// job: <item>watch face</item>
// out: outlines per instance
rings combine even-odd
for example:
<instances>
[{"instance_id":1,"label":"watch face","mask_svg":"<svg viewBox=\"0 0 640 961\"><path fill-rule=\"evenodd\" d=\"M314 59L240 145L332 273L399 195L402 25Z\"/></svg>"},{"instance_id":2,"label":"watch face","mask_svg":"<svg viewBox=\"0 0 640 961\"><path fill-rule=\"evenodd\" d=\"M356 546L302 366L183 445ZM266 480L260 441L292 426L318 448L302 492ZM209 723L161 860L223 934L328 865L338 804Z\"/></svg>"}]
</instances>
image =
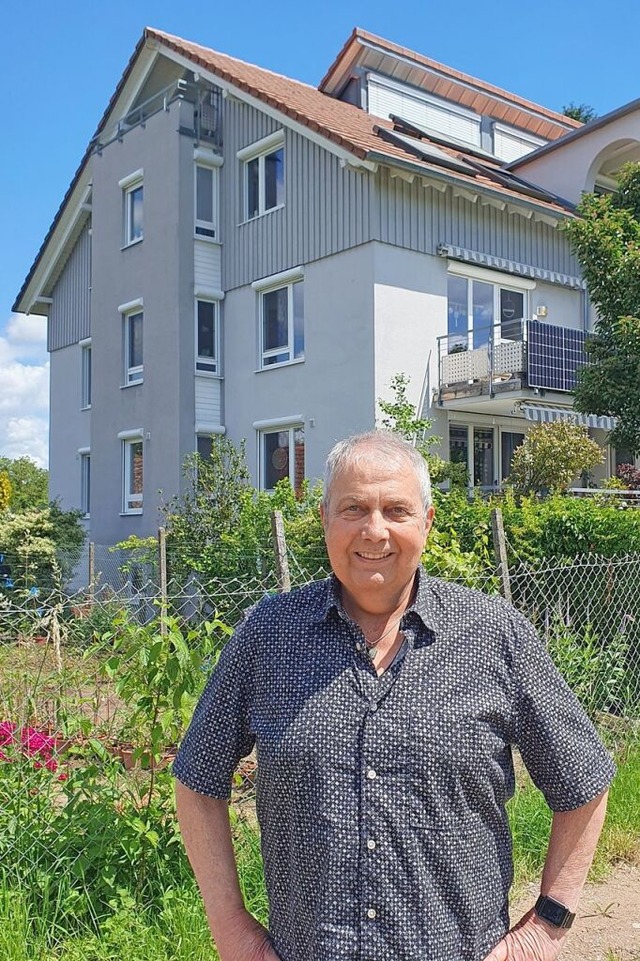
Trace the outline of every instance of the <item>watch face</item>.
<instances>
[{"instance_id":1,"label":"watch face","mask_svg":"<svg viewBox=\"0 0 640 961\"><path fill-rule=\"evenodd\" d=\"M559 926L563 923L566 913L566 909L559 904L547 901L544 906L544 917L548 919L552 923Z\"/></svg>"}]
</instances>

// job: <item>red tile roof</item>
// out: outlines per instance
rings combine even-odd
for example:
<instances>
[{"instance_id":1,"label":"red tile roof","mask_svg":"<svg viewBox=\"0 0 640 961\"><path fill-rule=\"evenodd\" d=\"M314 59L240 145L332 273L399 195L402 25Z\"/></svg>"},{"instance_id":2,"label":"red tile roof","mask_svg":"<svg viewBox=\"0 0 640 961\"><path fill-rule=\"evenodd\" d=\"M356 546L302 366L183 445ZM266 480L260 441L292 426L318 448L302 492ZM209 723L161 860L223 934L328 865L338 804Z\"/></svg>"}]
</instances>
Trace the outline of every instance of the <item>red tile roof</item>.
<instances>
[{"instance_id":1,"label":"red tile roof","mask_svg":"<svg viewBox=\"0 0 640 961\"><path fill-rule=\"evenodd\" d=\"M186 57L197 66L210 71L218 77L341 147L361 160L370 159L416 165L426 173L442 172L442 165L419 159L413 152L383 138L376 132L377 128L393 130L393 122L373 116L348 103L336 99L309 85L154 29L147 28L146 35L171 50ZM474 175L455 172L455 177L468 183L509 195L513 199L531 203L531 196L527 193L501 184L479 172ZM548 207L550 211L566 212L566 205L535 199L534 204ZM464 147L444 147L438 143L438 149L450 154L452 158L465 156ZM497 162L487 161L487 168L497 167Z\"/></svg>"},{"instance_id":2,"label":"red tile roof","mask_svg":"<svg viewBox=\"0 0 640 961\"><path fill-rule=\"evenodd\" d=\"M355 28L319 85L319 89L335 95L335 86L361 55L365 44L415 64L434 74L429 78L425 77L424 86L434 94L457 102L479 113L485 113L548 139L556 139L569 129L582 127L580 122L453 68L359 28Z\"/></svg>"}]
</instances>

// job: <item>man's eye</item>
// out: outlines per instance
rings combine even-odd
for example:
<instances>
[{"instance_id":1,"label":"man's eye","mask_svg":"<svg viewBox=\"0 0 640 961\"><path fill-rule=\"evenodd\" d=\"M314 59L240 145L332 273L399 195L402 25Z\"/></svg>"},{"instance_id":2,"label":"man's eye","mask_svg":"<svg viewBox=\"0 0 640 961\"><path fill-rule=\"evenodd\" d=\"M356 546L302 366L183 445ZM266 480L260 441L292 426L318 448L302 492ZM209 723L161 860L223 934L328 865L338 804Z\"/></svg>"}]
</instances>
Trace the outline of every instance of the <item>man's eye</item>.
<instances>
[{"instance_id":1,"label":"man's eye","mask_svg":"<svg viewBox=\"0 0 640 961\"><path fill-rule=\"evenodd\" d=\"M405 516L408 512L405 507L396 506L391 509L390 513L394 516Z\"/></svg>"}]
</instances>

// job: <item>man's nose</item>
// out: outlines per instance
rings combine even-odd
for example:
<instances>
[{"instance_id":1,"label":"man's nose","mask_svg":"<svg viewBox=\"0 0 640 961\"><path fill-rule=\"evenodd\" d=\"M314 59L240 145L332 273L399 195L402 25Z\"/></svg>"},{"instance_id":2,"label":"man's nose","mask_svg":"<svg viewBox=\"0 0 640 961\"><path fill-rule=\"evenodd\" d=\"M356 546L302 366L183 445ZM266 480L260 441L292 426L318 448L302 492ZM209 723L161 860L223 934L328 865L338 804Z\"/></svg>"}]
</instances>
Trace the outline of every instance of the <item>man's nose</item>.
<instances>
[{"instance_id":1,"label":"man's nose","mask_svg":"<svg viewBox=\"0 0 640 961\"><path fill-rule=\"evenodd\" d=\"M383 513L379 510L375 510L368 514L362 530L362 536L369 539L378 540L385 538L387 535L387 527Z\"/></svg>"}]
</instances>

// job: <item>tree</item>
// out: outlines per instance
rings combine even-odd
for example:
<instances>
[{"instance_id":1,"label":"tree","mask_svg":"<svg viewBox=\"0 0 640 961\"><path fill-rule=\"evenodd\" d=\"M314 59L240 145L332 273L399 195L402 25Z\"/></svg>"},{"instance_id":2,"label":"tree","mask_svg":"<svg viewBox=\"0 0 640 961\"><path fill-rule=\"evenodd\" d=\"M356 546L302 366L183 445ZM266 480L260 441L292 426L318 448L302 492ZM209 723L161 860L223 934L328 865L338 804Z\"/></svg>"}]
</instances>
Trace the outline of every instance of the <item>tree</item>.
<instances>
[{"instance_id":1,"label":"tree","mask_svg":"<svg viewBox=\"0 0 640 961\"><path fill-rule=\"evenodd\" d=\"M419 417L415 408L407 398L407 390L410 380L404 373L399 373L392 378L390 386L394 399L388 401L379 399L378 404L384 416L381 421L381 426L400 435L415 446L427 461L432 481L438 484L448 479L453 486L467 486L467 471L465 465L446 461L429 449L440 441L440 437L428 433L432 427L431 420Z\"/></svg>"},{"instance_id":2,"label":"tree","mask_svg":"<svg viewBox=\"0 0 640 961\"><path fill-rule=\"evenodd\" d=\"M583 103L577 104L572 101L567 105L563 106L562 110L564 115L585 124L595 119L597 116L596 110L590 105Z\"/></svg>"},{"instance_id":3,"label":"tree","mask_svg":"<svg viewBox=\"0 0 640 961\"><path fill-rule=\"evenodd\" d=\"M46 507L48 500L48 472L44 469L39 467L27 455L16 459L0 457L0 472L6 473L11 487L11 495L8 506L10 510L16 512L34 508Z\"/></svg>"},{"instance_id":4,"label":"tree","mask_svg":"<svg viewBox=\"0 0 640 961\"><path fill-rule=\"evenodd\" d=\"M566 490L574 478L583 471L588 471L603 461L603 451L589 436L585 427L564 422L541 423L532 428L523 442L516 450L513 456L510 481L519 493L524 494Z\"/></svg>"},{"instance_id":5,"label":"tree","mask_svg":"<svg viewBox=\"0 0 640 961\"><path fill-rule=\"evenodd\" d=\"M618 448L627 450L634 454L640 451L640 163L624 164L618 178L618 191L610 195L587 194L578 207L579 218L565 224L572 248L580 263L591 300L599 315L594 337L587 344L590 364L580 370L575 394L575 406L579 411L617 417L617 425L610 435L610 441Z\"/></svg>"},{"instance_id":6,"label":"tree","mask_svg":"<svg viewBox=\"0 0 640 961\"><path fill-rule=\"evenodd\" d=\"M7 471L5 470L0 471L0 512L8 509L11 498L12 489L10 480Z\"/></svg>"}]
</instances>

